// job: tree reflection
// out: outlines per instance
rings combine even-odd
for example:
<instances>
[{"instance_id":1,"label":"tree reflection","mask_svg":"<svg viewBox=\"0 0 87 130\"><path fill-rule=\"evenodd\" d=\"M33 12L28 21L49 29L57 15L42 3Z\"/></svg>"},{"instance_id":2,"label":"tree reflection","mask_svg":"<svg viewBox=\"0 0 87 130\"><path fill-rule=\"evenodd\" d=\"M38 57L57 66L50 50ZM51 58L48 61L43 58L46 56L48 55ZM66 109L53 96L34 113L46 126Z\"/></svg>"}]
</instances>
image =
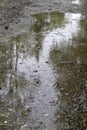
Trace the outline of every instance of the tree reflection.
<instances>
[{"instance_id":1,"label":"tree reflection","mask_svg":"<svg viewBox=\"0 0 87 130\"><path fill-rule=\"evenodd\" d=\"M26 82L28 82L24 75L22 73L18 73L18 62L21 57L21 50L23 45L21 45L20 38L16 37L15 39L13 38L7 43L1 43L0 46L0 53L1 53L0 57L0 61L2 61L0 65L0 82L1 88L0 93L1 91L2 95L0 95L0 129L7 130L20 129L21 126L26 122L27 122L27 116L29 115L29 111L25 108L26 103L25 102L25 95L23 95L24 88L22 87L26 87L28 83ZM26 96L29 98L29 95ZM21 86L21 90L20 92L20 88Z\"/></svg>"},{"instance_id":2,"label":"tree reflection","mask_svg":"<svg viewBox=\"0 0 87 130\"><path fill-rule=\"evenodd\" d=\"M34 47L36 54L35 53L38 62L39 58L40 52L43 48L41 47L43 46L42 43L44 42L42 42L45 36L46 31L48 34L48 31L54 31L52 30L58 27L63 27L64 25L64 13L54 12L50 14L49 13L37 14L33 16L37 19L37 20L35 24L31 27L32 32L33 31L35 39L35 49Z\"/></svg>"}]
</instances>

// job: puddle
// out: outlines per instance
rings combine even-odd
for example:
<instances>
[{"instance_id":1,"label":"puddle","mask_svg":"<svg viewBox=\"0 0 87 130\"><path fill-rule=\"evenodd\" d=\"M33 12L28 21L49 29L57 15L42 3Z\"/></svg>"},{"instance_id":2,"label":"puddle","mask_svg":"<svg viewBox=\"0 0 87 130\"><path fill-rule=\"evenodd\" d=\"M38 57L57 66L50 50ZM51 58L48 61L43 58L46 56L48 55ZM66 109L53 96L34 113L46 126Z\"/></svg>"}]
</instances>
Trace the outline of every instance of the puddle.
<instances>
[{"instance_id":1,"label":"puddle","mask_svg":"<svg viewBox=\"0 0 87 130\"><path fill-rule=\"evenodd\" d=\"M53 12L54 13L37 14L33 16L38 20L32 26L29 31L16 37L12 37L7 43L0 43L0 82L1 86L0 93L1 93L0 98L0 109L1 107L0 116L0 129L7 130L11 130L15 129L20 130L61 130L68 129L66 130L74 129L78 129L76 130L82 129L86 130L86 102L87 80L87 59L86 61L87 55L87 40L86 36L87 32L86 27L87 26L86 22L86 18L82 19L82 14L63 13Z\"/></svg>"}]
</instances>

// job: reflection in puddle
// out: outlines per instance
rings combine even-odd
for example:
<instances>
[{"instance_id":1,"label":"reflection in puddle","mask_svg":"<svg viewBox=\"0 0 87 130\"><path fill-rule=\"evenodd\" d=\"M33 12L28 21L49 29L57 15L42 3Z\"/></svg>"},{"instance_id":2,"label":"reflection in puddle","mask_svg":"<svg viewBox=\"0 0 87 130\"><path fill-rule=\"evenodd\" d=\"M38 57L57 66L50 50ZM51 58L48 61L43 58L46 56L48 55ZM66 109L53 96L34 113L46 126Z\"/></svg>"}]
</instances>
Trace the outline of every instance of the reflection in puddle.
<instances>
[{"instance_id":1,"label":"reflection in puddle","mask_svg":"<svg viewBox=\"0 0 87 130\"><path fill-rule=\"evenodd\" d=\"M79 23L78 25L81 15L82 14L70 14L66 13L64 18L66 19L64 19L65 21L64 20L65 23L66 24L61 27L59 27L55 29L51 30L52 31L47 34L46 35L43 42L44 46L42 53L42 55L46 55L44 57L50 56L49 55L50 48L52 48L52 46L56 45L61 46L65 46L63 45L67 46L67 44L72 44L72 38L73 36L77 36L79 31Z\"/></svg>"},{"instance_id":2,"label":"reflection in puddle","mask_svg":"<svg viewBox=\"0 0 87 130\"><path fill-rule=\"evenodd\" d=\"M54 12L50 14L41 14L35 15L37 22L33 25L29 31L24 34L18 35L17 37L13 37L8 43L0 43L0 62L1 60L0 69L0 82L1 86L0 91L1 92L0 97L0 104L1 108L0 117L1 121L0 124L0 128L4 130L18 129L22 130L24 128L29 130L33 129L34 130L43 130L41 129L50 130L61 130L68 129L66 130L75 129L80 129L78 128L85 129L86 127L86 120L85 116L86 106L86 94L87 80L85 76L87 74L86 67L87 62L86 57L86 53L87 49L85 45L86 41L85 36L81 37L82 30L84 30L84 23L82 26L80 22L81 18L81 14L76 14L66 13L66 14ZM84 43L81 42L82 38L84 38ZM83 117L79 117L83 115Z\"/></svg>"}]
</instances>

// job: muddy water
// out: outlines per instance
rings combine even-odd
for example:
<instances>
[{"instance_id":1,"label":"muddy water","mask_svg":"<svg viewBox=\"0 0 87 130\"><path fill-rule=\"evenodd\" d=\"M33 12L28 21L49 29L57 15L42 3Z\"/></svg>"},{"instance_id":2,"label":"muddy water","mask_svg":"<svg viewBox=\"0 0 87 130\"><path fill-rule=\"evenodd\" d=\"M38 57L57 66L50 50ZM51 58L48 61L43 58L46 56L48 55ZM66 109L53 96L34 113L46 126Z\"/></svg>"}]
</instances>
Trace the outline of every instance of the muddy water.
<instances>
[{"instance_id":1,"label":"muddy water","mask_svg":"<svg viewBox=\"0 0 87 130\"><path fill-rule=\"evenodd\" d=\"M37 20L26 33L23 33L15 37L13 37L6 43L0 43L0 129L3 130L83 130L87 130L87 70L87 26L86 17L80 14L66 13L62 13L55 12L51 13L39 14L33 15Z\"/></svg>"}]
</instances>

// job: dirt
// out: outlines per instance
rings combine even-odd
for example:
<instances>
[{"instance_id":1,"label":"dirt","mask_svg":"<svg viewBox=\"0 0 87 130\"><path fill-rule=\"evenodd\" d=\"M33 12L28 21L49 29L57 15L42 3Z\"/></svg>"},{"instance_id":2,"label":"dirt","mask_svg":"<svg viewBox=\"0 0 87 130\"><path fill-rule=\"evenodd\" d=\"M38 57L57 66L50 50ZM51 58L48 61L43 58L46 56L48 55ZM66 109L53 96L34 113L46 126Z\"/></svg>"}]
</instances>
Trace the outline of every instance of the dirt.
<instances>
[{"instance_id":1,"label":"dirt","mask_svg":"<svg viewBox=\"0 0 87 130\"><path fill-rule=\"evenodd\" d=\"M52 0L35 0L37 1L31 0L15 0L15 3L14 0L0 0L0 38L2 41L6 41L7 39L13 35L15 36L16 35L20 34L20 33L25 31L30 27L32 23L34 23L36 19L32 17L32 14L34 14L46 12L52 12L54 11L65 12L63 13L68 12L79 12L83 11L81 10L79 5L74 3L73 4L71 0L57 0L59 1L55 0L54 1Z\"/></svg>"}]
</instances>

